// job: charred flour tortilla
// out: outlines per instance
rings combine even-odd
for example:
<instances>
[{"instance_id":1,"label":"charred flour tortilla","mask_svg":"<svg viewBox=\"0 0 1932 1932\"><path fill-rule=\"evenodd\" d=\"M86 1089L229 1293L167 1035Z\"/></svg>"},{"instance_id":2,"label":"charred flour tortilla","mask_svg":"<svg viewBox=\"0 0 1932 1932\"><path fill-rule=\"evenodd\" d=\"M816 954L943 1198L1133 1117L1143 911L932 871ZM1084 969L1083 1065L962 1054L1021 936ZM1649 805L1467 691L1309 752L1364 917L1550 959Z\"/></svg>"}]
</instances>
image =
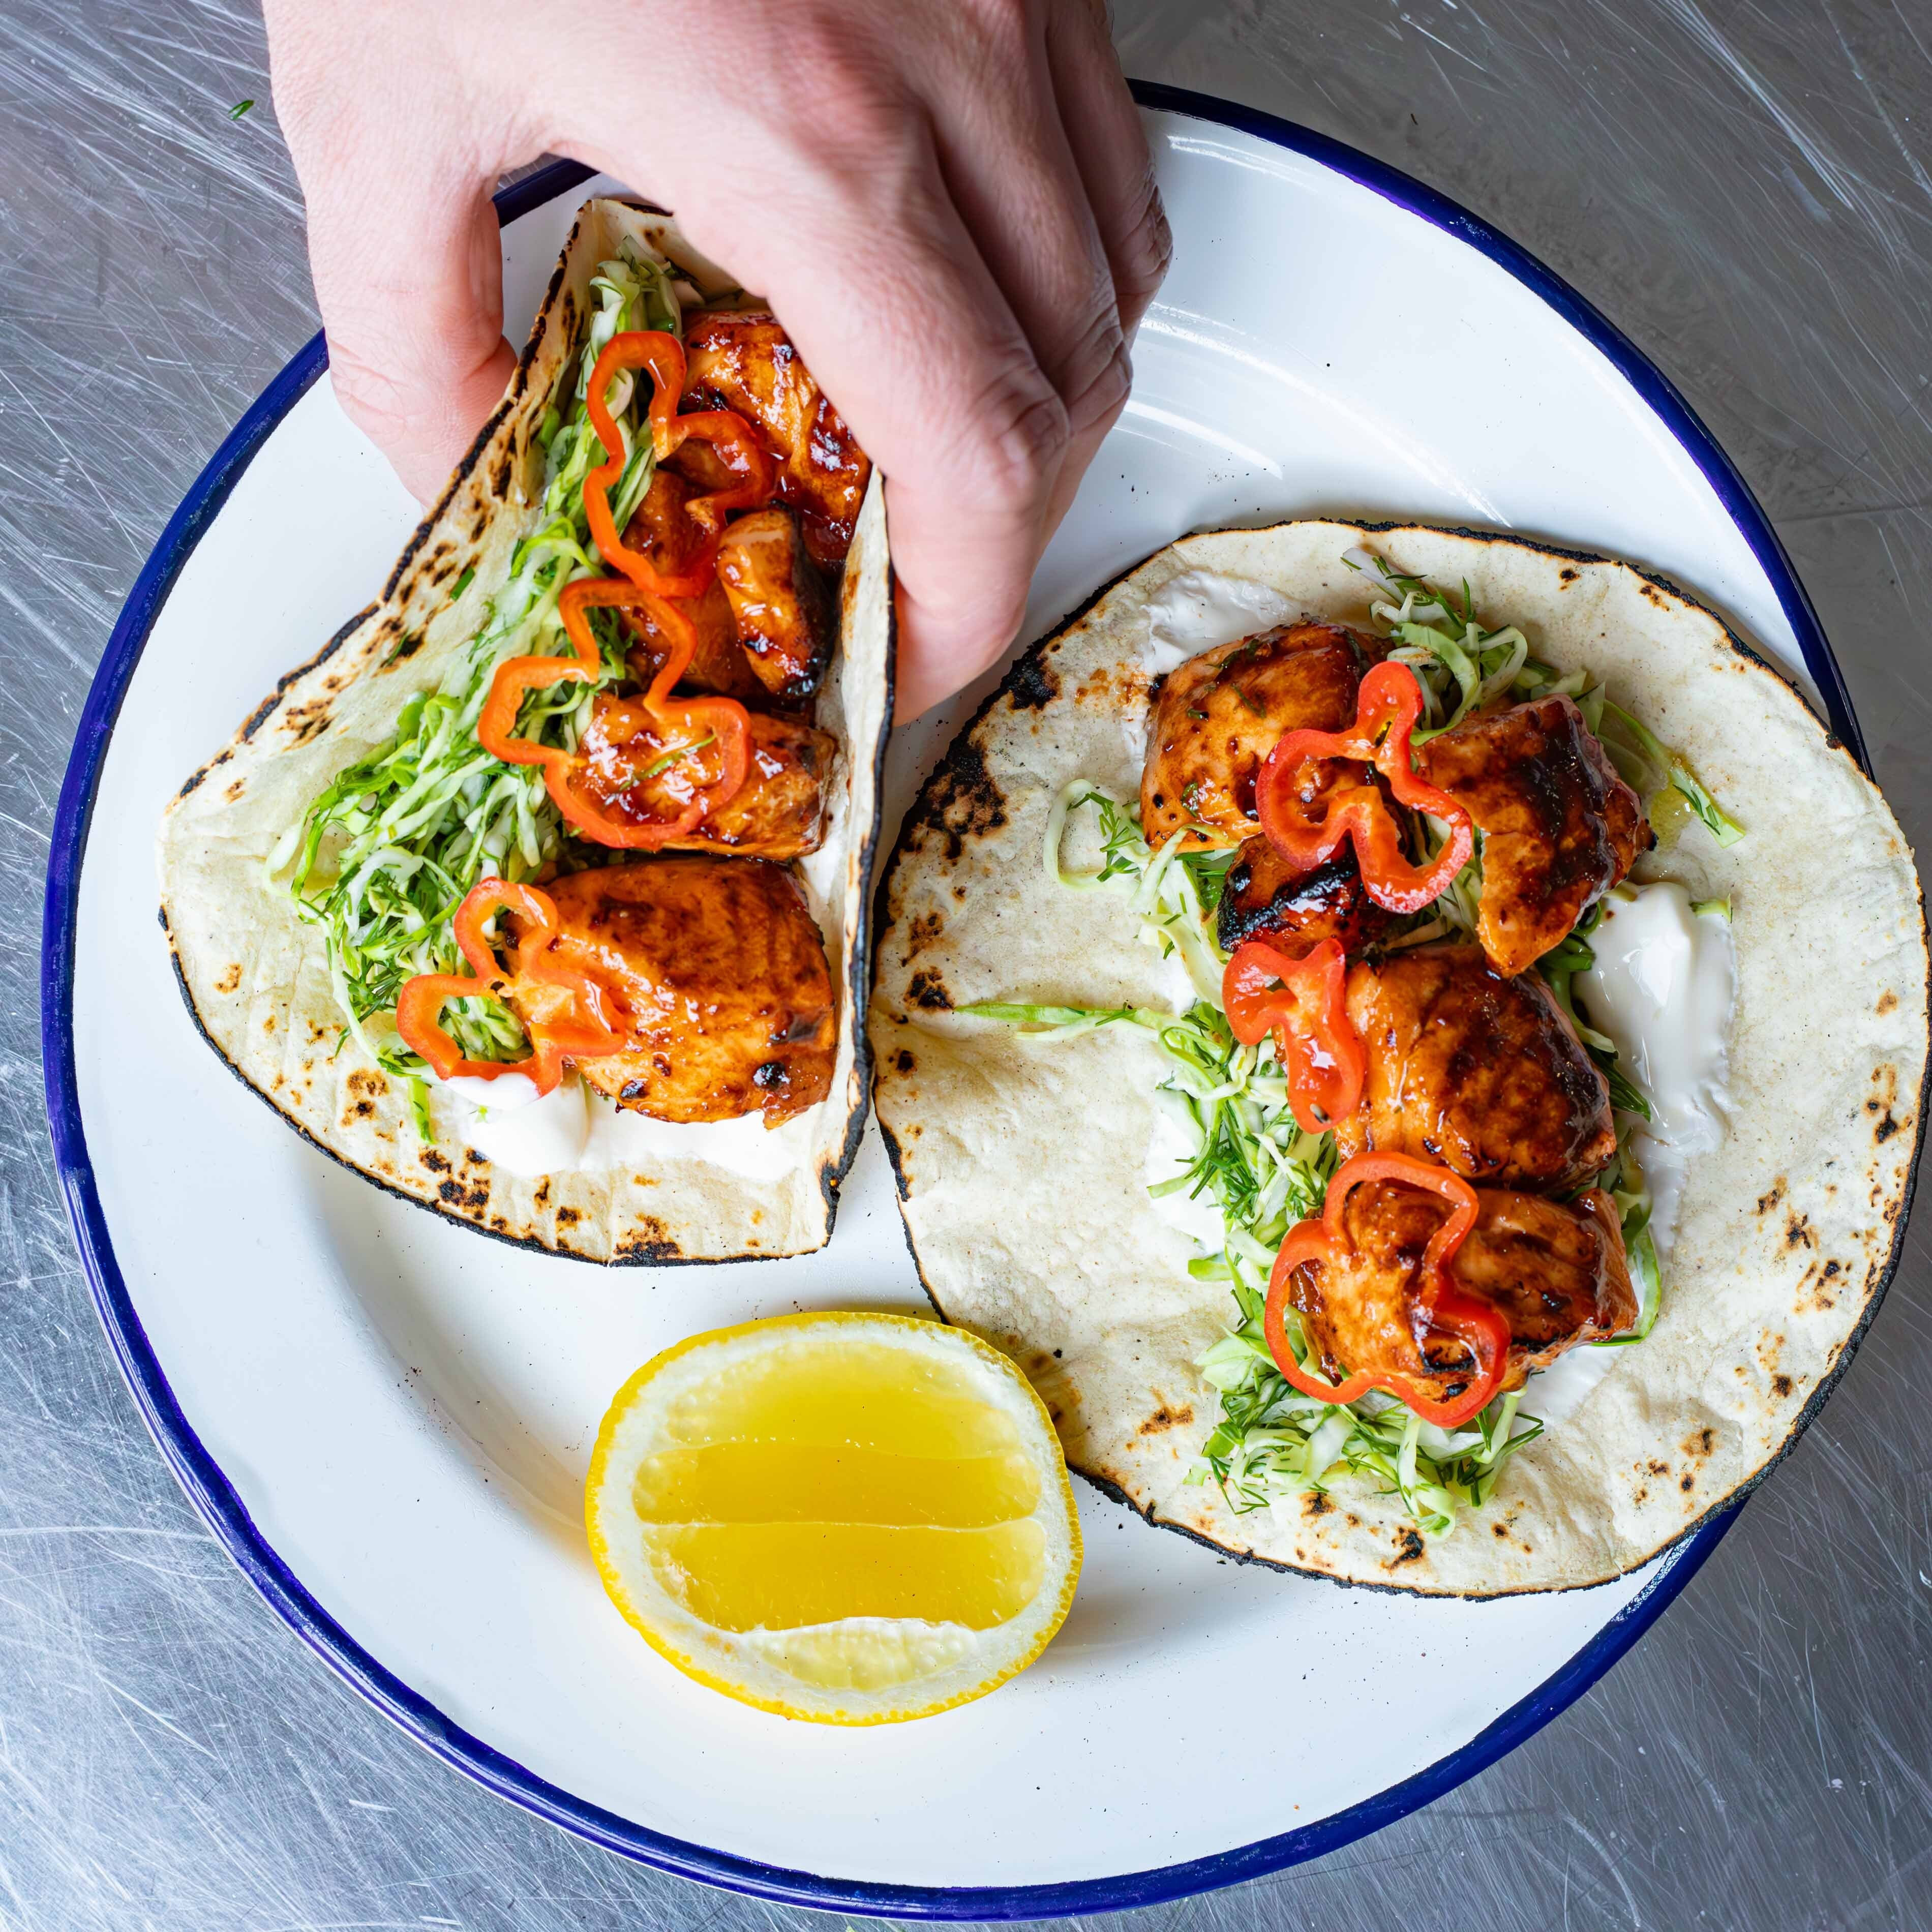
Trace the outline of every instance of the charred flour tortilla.
<instances>
[{"instance_id":1,"label":"charred flour tortilla","mask_svg":"<svg viewBox=\"0 0 1932 1932\"><path fill-rule=\"evenodd\" d=\"M1423 528L1308 522L1184 538L1110 586L1084 614L1028 652L948 754L908 818L884 884L872 1016L878 1111L897 1167L904 1219L925 1283L941 1312L1012 1353L1049 1402L1072 1466L1158 1522L1246 1557L1350 1582L1469 1596L1581 1586L1607 1580L1652 1558L1757 1478L1808 1420L1864 1326L1893 1269L1919 1138L1928 1048L1926 932L1911 856L1884 801L1790 688L1701 608L1628 566L1498 538ZM1153 1211L1144 1166L1163 1065L1148 1035L1115 1025L1047 1046L952 1009L980 1000L1174 1006L1174 970L1141 943L1124 895L1064 890L1043 874L1041 836L1055 795L1076 777L1136 796L1148 693L1148 601L1183 572L1210 571L1274 587L1296 613L1366 625L1370 587L1342 556L1365 544L1396 571L1470 589L1478 610L1525 629L1537 657L1592 674L1688 760L1749 833L1722 850L1694 824L1636 870L1732 901L1738 986L1731 1052L1732 1131L1720 1151L1692 1158L1660 1318L1642 1346L1620 1350L1577 1408L1514 1457L1493 1500L1431 1540L1366 1480L1338 1474L1332 1490L1238 1515L1214 1486L1184 1483L1216 1418L1216 1396L1195 1365L1232 1316L1226 1285L1189 1279L1193 1244Z\"/></svg>"},{"instance_id":2,"label":"charred flour tortilla","mask_svg":"<svg viewBox=\"0 0 1932 1932\"><path fill-rule=\"evenodd\" d=\"M704 292L727 280L682 242L670 219L605 200L586 204L564 252L508 393L395 567L381 599L279 685L226 746L184 784L160 826L159 858L164 914L183 991L202 1034L232 1070L319 1146L392 1190L500 1237L596 1261L663 1262L786 1255L819 1248L830 1236L838 1183L856 1149L868 1074L857 1010L878 823L879 772L890 720L893 603L879 481L874 476L843 576L838 647L818 700L817 724L838 740L824 850L808 862L838 1004L838 1060L813 1146L781 1179L751 1180L693 1158L637 1168L518 1178L457 1142L424 1148L413 1130L406 1093L347 1039L332 990L322 934L267 878L265 859L333 776L390 739L406 700L435 686L478 628L486 603L505 582L516 544L539 523L544 465L538 427L582 340L592 276L624 238L668 258Z\"/></svg>"}]
</instances>

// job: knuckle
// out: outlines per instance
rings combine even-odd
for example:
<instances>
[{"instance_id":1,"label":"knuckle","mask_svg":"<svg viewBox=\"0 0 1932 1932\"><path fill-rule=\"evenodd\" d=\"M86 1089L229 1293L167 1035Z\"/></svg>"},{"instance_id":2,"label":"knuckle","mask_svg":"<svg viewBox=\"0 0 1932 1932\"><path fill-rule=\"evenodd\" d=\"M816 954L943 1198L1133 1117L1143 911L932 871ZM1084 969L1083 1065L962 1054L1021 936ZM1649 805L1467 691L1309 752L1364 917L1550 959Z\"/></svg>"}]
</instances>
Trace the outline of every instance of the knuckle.
<instances>
[{"instance_id":1,"label":"knuckle","mask_svg":"<svg viewBox=\"0 0 1932 1932\"><path fill-rule=\"evenodd\" d=\"M921 138L921 122L891 91L848 77L815 97L820 111L770 128L796 196L803 205L838 210L896 230L930 195L928 152Z\"/></svg>"},{"instance_id":2,"label":"knuckle","mask_svg":"<svg viewBox=\"0 0 1932 1932\"><path fill-rule=\"evenodd\" d=\"M1080 435L1096 427L1110 424L1124 406L1132 386L1130 356L1115 320L1112 328L1112 351L1093 378L1067 400L1067 412L1074 434Z\"/></svg>"},{"instance_id":3,"label":"knuckle","mask_svg":"<svg viewBox=\"0 0 1932 1932\"><path fill-rule=\"evenodd\" d=\"M1158 290L1172 263L1174 249L1172 234L1150 164L1137 188L1130 218L1117 250L1116 280L1122 296L1136 300L1148 300Z\"/></svg>"},{"instance_id":4,"label":"knuckle","mask_svg":"<svg viewBox=\"0 0 1932 1932\"><path fill-rule=\"evenodd\" d=\"M861 177L867 166L890 165L911 149L909 106L898 72L883 50L856 38L850 21L839 7L814 4L799 6L786 18L783 62L789 83L782 88L760 90L760 103L766 137L781 149L790 166L810 172L828 166L841 173Z\"/></svg>"},{"instance_id":5,"label":"knuckle","mask_svg":"<svg viewBox=\"0 0 1932 1932\"><path fill-rule=\"evenodd\" d=\"M404 425L416 412L411 405L409 386L392 374L332 341L329 344L331 384L342 407L357 425L380 441L383 433Z\"/></svg>"},{"instance_id":6,"label":"knuckle","mask_svg":"<svg viewBox=\"0 0 1932 1932\"><path fill-rule=\"evenodd\" d=\"M970 0L967 9L976 20L980 34L989 42L1010 45L1027 38L1033 33L1038 13L1037 0Z\"/></svg>"},{"instance_id":7,"label":"knuckle","mask_svg":"<svg viewBox=\"0 0 1932 1932\"><path fill-rule=\"evenodd\" d=\"M1096 424L1111 421L1124 404L1131 386L1131 367L1112 286L1108 286L1083 334L1071 346L1056 374L1056 387L1064 400L1071 434L1078 436Z\"/></svg>"},{"instance_id":8,"label":"knuckle","mask_svg":"<svg viewBox=\"0 0 1932 1932\"><path fill-rule=\"evenodd\" d=\"M1030 370L1004 372L972 418L986 426L985 432L967 454L963 482L970 494L990 502L1004 503L1030 500L1042 494L1064 459L1074 432L1066 404L1058 392Z\"/></svg>"}]
</instances>

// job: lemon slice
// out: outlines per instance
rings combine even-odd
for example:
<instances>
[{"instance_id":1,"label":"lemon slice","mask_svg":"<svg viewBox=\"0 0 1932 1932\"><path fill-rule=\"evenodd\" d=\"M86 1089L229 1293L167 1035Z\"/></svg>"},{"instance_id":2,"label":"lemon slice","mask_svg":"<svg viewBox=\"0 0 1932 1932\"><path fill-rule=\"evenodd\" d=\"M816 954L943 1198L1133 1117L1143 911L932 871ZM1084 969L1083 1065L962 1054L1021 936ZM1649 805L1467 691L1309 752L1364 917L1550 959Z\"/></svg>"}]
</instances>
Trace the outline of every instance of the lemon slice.
<instances>
[{"instance_id":1,"label":"lemon slice","mask_svg":"<svg viewBox=\"0 0 1932 1932\"><path fill-rule=\"evenodd\" d=\"M657 1356L620 1390L602 1424L586 1484L586 1520L591 1550L610 1598L647 1642L688 1676L741 1701L794 1718L862 1726L925 1716L985 1695L1036 1659L1066 1616L1082 1560L1077 1516L1064 1459L1045 1408L1013 1364L972 1335L928 1321L879 1313L815 1313L776 1318L697 1336Z\"/></svg>"}]
</instances>

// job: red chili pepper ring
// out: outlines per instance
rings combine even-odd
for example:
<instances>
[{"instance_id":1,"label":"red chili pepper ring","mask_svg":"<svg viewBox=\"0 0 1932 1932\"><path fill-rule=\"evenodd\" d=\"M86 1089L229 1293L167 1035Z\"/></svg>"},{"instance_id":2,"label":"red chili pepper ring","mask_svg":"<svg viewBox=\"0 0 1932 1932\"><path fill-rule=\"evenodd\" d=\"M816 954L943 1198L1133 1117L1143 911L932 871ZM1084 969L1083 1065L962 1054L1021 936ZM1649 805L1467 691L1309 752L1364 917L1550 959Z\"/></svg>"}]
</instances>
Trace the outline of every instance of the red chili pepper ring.
<instances>
[{"instance_id":1,"label":"red chili pepper ring","mask_svg":"<svg viewBox=\"0 0 1932 1932\"><path fill-rule=\"evenodd\" d=\"M1474 1188L1448 1168L1406 1155L1370 1151L1344 1162L1329 1184L1321 1216L1299 1222L1284 1240L1274 1264L1263 1313L1263 1335L1281 1374L1298 1390L1329 1404L1351 1402L1376 1387L1394 1394L1426 1420L1445 1429L1457 1427L1478 1415L1496 1394L1506 1372L1510 1338L1508 1322L1498 1309L1456 1286L1450 1271L1454 1257L1475 1224L1479 1204ZM1421 1261L1416 1315L1418 1334L1432 1328L1456 1336L1471 1348L1478 1372L1462 1395L1446 1402L1434 1400L1404 1375L1358 1371L1332 1384L1310 1373L1298 1360L1286 1332L1285 1318L1293 1272L1304 1264L1329 1263L1352 1247L1343 1219L1347 1198L1358 1185L1389 1180L1434 1192L1450 1204L1451 1212L1430 1237Z\"/></svg>"},{"instance_id":2,"label":"red chili pepper ring","mask_svg":"<svg viewBox=\"0 0 1932 1932\"><path fill-rule=\"evenodd\" d=\"M1276 742L1257 776L1256 810L1269 841L1300 871L1308 872L1330 860L1346 838L1354 844L1364 888L1375 903L1396 914L1418 913L1441 896L1474 853L1474 829L1468 812L1449 795L1416 776L1412 764L1411 737L1421 711L1421 692L1414 676L1402 664L1386 662L1372 668L1359 686L1356 722L1348 732L1335 733L1306 729L1287 733ZM1342 760L1375 766L1400 803L1446 821L1451 830L1444 850L1426 866L1416 866L1402 853L1400 829L1382 792L1372 782L1344 787L1322 796L1321 816L1312 818L1304 790L1304 766L1312 760Z\"/></svg>"}]
</instances>

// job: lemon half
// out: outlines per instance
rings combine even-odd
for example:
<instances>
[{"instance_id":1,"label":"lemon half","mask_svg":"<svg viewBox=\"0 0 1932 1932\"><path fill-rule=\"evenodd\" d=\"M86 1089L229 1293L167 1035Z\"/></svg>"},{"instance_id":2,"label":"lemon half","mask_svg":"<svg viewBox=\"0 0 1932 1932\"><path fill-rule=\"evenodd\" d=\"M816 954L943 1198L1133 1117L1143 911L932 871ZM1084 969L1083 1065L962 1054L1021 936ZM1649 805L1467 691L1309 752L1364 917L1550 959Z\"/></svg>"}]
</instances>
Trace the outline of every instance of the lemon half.
<instances>
[{"instance_id":1,"label":"lemon half","mask_svg":"<svg viewBox=\"0 0 1932 1932\"><path fill-rule=\"evenodd\" d=\"M1066 1616L1082 1561L1078 1519L1062 1453L1044 1406L1014 1364L969 1334L921 1319L872 1313L814 1313L770 1318L694 1336L654 1358L620 1389L602 1424L586 1484L586 1520L591 1551L612 1600L649 1644L688 1676L741 1701L796 1719L860 1726L925 1716L985 1695L1036 1659Z\"/></svg>"}]
</instances>

